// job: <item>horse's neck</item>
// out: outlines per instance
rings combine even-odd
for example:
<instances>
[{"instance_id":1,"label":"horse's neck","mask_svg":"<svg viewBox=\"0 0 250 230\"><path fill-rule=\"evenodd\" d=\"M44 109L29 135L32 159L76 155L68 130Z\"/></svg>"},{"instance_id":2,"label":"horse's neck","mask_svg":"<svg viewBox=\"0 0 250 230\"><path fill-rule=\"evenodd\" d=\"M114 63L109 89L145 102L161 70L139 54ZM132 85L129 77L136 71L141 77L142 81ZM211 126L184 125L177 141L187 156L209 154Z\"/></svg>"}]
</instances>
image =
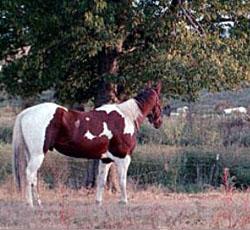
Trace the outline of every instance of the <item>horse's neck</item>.
<instances>
[{"instance_id":1,"label":"horse's neck","mask_svg":"<svg viewBox=\"0 0 250 230\"><path fill-rule=\"evenodd\" d=\"M130 119L131 121L136 122L137 126L141 124L143 119L144 118L142 113L135 99L130 99L122 103L117 105L121 111L122 111L124 115Z\"/></svg>"},{"instance_id":2,"label":"horse's neck","mask_svg":"<svg viewBox=\"0 0 250 230\"><path fill-rule=\"evenodd\" d=\"M155 103L155 94L157 93L152 90L148 90L139 94L135 97L136 103L137 101L138 106L140 109L143 116L143 117L147 117L150 112L151 112L153 107Z\"/></svg>"}]
</instances>

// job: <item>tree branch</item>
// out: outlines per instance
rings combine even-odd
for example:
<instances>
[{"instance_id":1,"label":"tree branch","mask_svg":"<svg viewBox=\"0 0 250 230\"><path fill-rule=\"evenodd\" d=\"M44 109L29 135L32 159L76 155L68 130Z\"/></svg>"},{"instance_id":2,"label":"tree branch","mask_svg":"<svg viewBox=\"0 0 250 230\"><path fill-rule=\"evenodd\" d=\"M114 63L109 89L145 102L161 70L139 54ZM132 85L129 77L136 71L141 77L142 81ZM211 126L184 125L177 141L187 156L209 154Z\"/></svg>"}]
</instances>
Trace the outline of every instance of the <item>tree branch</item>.
<instances>
[{"instance_id":1,"label":"tree branch","mask_svg":"<svg viewBox=\"0 0 250 230\"><path fill-rule=\"evenodd\" d=\"M204 28L202 26L196 19L192 14L190 11L188 11L182 7L181 8L181 9L183 13L187 19L188 21L193 27L200 35L200 36L204 36L206 35L205 32Z\"/></svg>"}]
</instances>

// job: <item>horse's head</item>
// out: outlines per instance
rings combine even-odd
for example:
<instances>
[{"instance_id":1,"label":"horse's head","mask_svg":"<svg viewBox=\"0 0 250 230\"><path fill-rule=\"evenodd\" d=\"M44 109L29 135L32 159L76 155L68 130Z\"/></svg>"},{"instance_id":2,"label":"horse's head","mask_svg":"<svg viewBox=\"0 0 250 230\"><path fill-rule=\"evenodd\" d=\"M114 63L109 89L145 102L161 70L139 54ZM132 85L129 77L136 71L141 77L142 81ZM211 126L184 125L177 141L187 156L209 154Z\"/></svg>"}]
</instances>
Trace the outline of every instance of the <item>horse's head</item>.
<instances>
[{"instance_id":1,"label":"horse's head","mask_svg":"<svg viewBox=\"0 0 250 230\"><path fill-rule=\"evenodd\" d=\"M161 102L160 97L161 90L162 84L161 82L158 82L157 86L155 88L151 88L148 90L151 90L153 94L152 107L152 109L147 116L148 119L150 123L154 125L154 127L158 129L161 125L163 121L162 116Z\"/></svg>"}]
</instances>

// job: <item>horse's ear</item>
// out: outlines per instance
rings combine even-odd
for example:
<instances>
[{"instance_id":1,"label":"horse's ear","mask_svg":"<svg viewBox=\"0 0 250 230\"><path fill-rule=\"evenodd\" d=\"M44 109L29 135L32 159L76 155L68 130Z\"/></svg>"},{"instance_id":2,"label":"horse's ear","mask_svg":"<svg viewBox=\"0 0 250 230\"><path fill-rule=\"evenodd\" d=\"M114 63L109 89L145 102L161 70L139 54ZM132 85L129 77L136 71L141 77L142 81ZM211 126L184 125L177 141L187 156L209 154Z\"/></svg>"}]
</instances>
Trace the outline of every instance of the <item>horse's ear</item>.
<instances>
[{"instance_id":1,"label":"horse's ear","mask_svg":"<svg viewBox=\"0 0 250 230\"><path fill-rule=\"evenodd\" d=\"M149 89L152 88L152 81L150 80L146 83L145 88L145 89Z\"/></svg>"},{"instance_id":2,"label":"horse's ear","mask_svg":"<svg viewBox=\"0 0 250 230\"><path fill-rule=\"evenodd\" d=\"M155 89L158 94L160 94L162 86L162 81L158 81L158 82Z\"/></svg>"}]
</instances>

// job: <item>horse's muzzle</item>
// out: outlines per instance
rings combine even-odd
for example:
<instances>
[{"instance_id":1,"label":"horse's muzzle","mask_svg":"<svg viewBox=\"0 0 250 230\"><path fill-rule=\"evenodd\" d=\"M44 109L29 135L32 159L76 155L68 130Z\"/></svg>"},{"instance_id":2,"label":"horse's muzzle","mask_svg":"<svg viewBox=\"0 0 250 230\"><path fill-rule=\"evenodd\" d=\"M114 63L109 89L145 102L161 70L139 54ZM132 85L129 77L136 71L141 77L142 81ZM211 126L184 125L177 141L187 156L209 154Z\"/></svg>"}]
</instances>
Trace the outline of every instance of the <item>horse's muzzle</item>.
<instances>
[{"instance_id":1,"label":"horse's muzzle","mask_svg":"<svg viewBox=\"0 0 250 230\"><path fill-rule=\"evenodd\" d=\"M159 129L161 126L163 122L163 120L160 116L160 118L156 120L153 124L156 129Z\"/></svg>"}]
</instances>

